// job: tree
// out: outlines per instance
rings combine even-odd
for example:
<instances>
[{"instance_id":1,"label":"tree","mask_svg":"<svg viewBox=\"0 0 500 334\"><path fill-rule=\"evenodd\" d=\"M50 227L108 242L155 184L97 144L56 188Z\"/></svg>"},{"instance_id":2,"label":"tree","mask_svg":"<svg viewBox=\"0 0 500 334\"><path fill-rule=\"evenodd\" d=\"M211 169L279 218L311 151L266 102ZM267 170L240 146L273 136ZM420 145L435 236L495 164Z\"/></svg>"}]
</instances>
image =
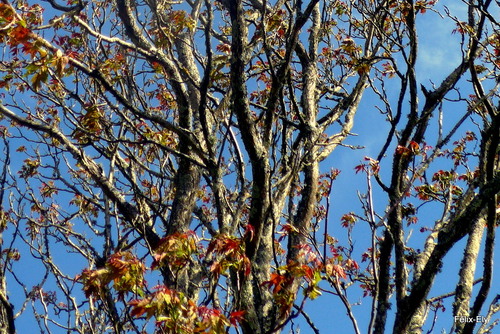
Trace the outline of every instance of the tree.
<instances>
[{"instance_id":1,"label":"tree","mask_svg":"<svg viewBox=\"0 0 500 334\"><path fill-rule=\"evenodd\" d=\"M458 333L487 332L499 307L498 297L485 309L492 283L494 239L498 220L500 114L499 109L500 28L494 14L499 7L488 0L461 3L468 13L464 19L433 1L393 0L325 1L158 0L70 1L63 5L56 0L4 2L0 3L0 40L4 47L1 64L3 160L1 230L4 236L0 266L1 281L0 316L2 333L14 333L14 317L31 314L42 332L101 333L203 333L279 333L297 317L303 317L313 332L320 332L305 311L305 304L326 292L335 294L351 321L353 333L363 332L347 291L359 290L371 301L368 333L418 333L437 322L429 313L443 308L444 299L453 297L452 312L456 319L486 315L484 324L456 321L452 329ZM360 189L360 210L340 216L349 238L343 243L328 229L333 183L344 171L328 168L324 161L341 147L363 150L349 143L363 96L388 129L377 155L352 166L367 185ZM456 26L451 38L457 41L458 65L437 84L418 74L419 22L436 13ZM445 294L430 294L447 254L456 247L464 247L457 285ZM40 272L32 287L16 268L25 260ZM356 235L351 231L361 221L370 234ZM434 223L418 221L430 206ZM410 229L420 229L421 236L411 236ZM482 244L483 263L477 262ZM7 291L17 288L16 298Z\"/></svg>"}]
</instances>

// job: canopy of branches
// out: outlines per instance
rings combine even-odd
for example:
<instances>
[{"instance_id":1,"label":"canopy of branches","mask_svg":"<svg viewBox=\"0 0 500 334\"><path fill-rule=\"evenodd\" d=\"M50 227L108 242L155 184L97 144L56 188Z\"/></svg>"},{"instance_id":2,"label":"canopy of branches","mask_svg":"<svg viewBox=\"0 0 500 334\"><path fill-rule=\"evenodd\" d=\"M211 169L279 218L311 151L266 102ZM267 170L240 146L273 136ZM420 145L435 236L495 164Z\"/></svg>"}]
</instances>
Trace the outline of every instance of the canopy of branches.
<instances>
[{"instance_id":1,"label":"canopy of branches","mask_svg":"<svg viewBox=\"0 0 500 334\"><path fill-rule=\"evenodd\" d=\"M493 252L499 214L500 48L499 3L491 0L450 1L380 0L130 0L0 1L0 150L0 332L81 333L242 333L247 334L298 333L297 324L307 333L332 333L332 321L343 321L346 333L419 333L445 330L459 333L492 332L500 299L493 281ZM445 50L430 50L429 45L439 32L446 42ZM329 316L309 314L308 307L316 303L331 311ZM423 56L437 62L431 73L420 65ZM437 63L440 52L447 54L442 66ZM447 261L461 264L446 268ZM361 140L353 141L355 129Z\"/></svg>"}]
</instances>

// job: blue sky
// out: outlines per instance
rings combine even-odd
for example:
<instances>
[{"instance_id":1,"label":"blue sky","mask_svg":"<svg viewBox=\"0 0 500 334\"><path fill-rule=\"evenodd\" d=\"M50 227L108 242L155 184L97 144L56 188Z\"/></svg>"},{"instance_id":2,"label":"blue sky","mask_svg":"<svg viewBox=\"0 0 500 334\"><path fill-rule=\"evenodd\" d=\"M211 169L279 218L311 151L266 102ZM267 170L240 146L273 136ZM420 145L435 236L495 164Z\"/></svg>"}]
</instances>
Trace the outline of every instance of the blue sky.
<instances>
[{"instance_id":1,"label":"blue sky","mask_svg":"<svg viewBox=\"0 0 500 334\"><path fill-rule=\"evenodd\" d=\"M359 109L352 132L358 135L346 140L345 144L365 146L364 149L354 150L342 147L337 148L329 158L322 163L322 170L326 171L333 167L342 171L333 188L331 210L329 214L330 227L328 232L342 243L346 243L346 231L340 225L340 217L347 212L361 212L356 189L362 193L366 191L365 175L355 173L354 167L360 163L365 156L376 157L386 136L387 123L374 106L378 102L373 95L367 92ZM419 16L418 32L421 39L417 72L419 82L430 88L430 82L437 84L460 62L459 45L460 37L451 33L456 26L450 19L441 17L430 11L426 14ZM306 302L306 310L322 333L352 333L352 328L345 314L345 310L336 296L325 294L316 300ZM442 273L437 278L431 296L448 292L453 289L458 276L459 262L462 252L459 247L465 242L462 240L446 258ZM359 289L349 289L350 302L360 304L352 307L362 333L365 332L369 319L371 299L362 297ZM27 288L38 282L40 270L35 262L28 261L29 255L15 264L16 271L27 283ZM360 256L369 244L369 227L360 221L354 228L353 233L355 241L355 254ZM71 258L71 263L67 268L70 274L75 275L80 272L85 263L77 261L78 256L61 253L58 260L64 262ZM27 311L16 323L19 333L31 333L34 325L29 318L31 312ZM437 331L450 328L452 323L450 302L449 298L447 312L439 314ZM440 11L445 3L455 15L459 14L463 18L466 13L461 2L444 1L436 7ZM377 212L383 213L387 200L386 195L379 190L375 191L375 205ZM428 220L430 226L436 218L434 209L421 210L426 213L419 216L420 221ZM452 124L456 117L452 111L445 108L444 113L445 129L447 124ZM294 324L301 327L301 333L311 333L305 321L299 317ZM14 284L8 284L18 311L20 306L15 300L16 294L23 295ZM382 176L387 181L389 170L383 170L390 167L390 156L382 164ZM424 236L418 231L413 231L412 240L417 244L422 242ZM394 314L390 312L388 326L392 326L391 318ZM499 261L495 261L496 271L500 270ZM446 166L446 162L438 162L437 167ZM464 126L464 130L473 124L469 123ZM16 163L12 166L15 170Z\"/></svg>"},{"instance_id":2,"label":"blue sky","mask_svg":"<svg viewBox=\"0 0 500 334\"><path fill-rule=\"evenodd\" d=\"M340 226L340 216L350 211L359 212L361 207L355 189L362 193L366 192L366 176L355 173L354 166L362 162L365 156L376 158L386 138L388 126L383 117L373 106L380 103L373 95L367 92L356 116L356 121L352 132L358 135L346 139L345 144L358 145L366 147L358 151L340 147L322 165L337 168L342 171L335 182L332 193L332 202L329 233L338 239L345 241L346 233ZM417 64L417 81L430 89L432 83L438 85L461 62L460 35L452 33L457 25L450 19L429 11L424 15L418 15L417 20L419 43L419 50ZM344 308L336 297L325 294L316 301L308 302L306 309L322 333L353 333L352 327ZM465 237L445 257L442 271L438 275L429 297L435 296L453 291L458 280L458 273L465 243ZM371 299L362 297L354 290L350 292L351 302L360 304L352 307L362 333L366 332L371 304ZM448 332L452 325L453 319L451 315L453 297L445 299L446 312L439 311L436 326L433 333L438 333L442 330ZM455 106L444 105L443 125L444 133L451 129L466 107L462 104L459 110L454 111ZM370 230L366 223L360 222L354 228L353 234L357 248L363 250L369 241ZM466 9L462 2L454 1L441 1L435 8L442 13L445 5L461 20L466 20L467 14ZM420 209L419 221L430 227L439 216L436 215L436 206ZM419 232L420 223L416 228L411 227L406 230L407 235L412 230L410 245L422 248L424 239L427 235ZM377 189L374 198L377 212L382 214L387 203L387 195ZM391 158L387 157L381 167L382 180L389 182ZM440 158L430 170L449 168L449 161ZM489 297L481 314L485 314L487 307L496 293L500 292L494 283ZM466 122L458 134L463 135L464 131L476 128L471 122ZM394 315L394 307L388 318L388 329L392 326ZM500 271L499 257L496 253L495 272ZM482 268L479 264L475 278L481 277ZM303 333L312 333L306 326L302 325ZM436 138L429 138L428 145L434 145ZM477 263L483 263L482 249ZM393 88L394 101L397 97L397 88ZM437 133L436 121L433 122L434 133ZM467 91L459 84L465 97ZM423 106L424 97L420 95L420 102ZM394 143L388 152L394 152Z\"/></svg>"}]
</instances>

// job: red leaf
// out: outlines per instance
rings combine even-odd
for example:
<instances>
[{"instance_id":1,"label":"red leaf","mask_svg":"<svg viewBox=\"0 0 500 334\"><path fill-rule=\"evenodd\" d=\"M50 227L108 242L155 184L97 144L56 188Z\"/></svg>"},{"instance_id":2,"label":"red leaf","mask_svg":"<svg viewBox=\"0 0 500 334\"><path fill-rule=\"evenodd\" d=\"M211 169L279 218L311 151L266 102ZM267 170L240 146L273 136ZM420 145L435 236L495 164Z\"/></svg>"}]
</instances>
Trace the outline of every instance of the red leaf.
<instances>
[{"instance_id":1,"label":"red leaf","mask_svg":"<svg viewBox=\"0 0 500 334\"><path fill-rule=\"evenodd\" d=\"M409 148L412 153L415 154L419 154L420 150L419 144L417 142L413 141L412 140L409 144Z\"/></svg>"},{"instance_id":2,"label":"red leaf","mask_svg":"<svg viewBox=\"0 0 500 334\"><path fill-rule=\"evenodd\" d=\"M354 168L356 172L356 174L363 171L366 171L365 167L367 167L363 164L359 164L361 165L354 166L356 167Z\"/></svg>"},{"instance_id":3,"label":"red leaf","mask_svg":"<svg viewBox=\"0 0 500 334\"><path fill-rule=\"evenodd\" d=\"M232 325L235 327L237 326L237 322L239 322L241 323L244 318L244 314L247 312L245 310L241 310L239 311L235 311L230 313L229 319Z\"/></svg>"},{"instance_id":4,"label":"red leaf","mask_svg":"<svg viewBox=\"0 0 500 334\"><path fill-rule=\"evenodd\" d=\"M261 284L263 286L273 287L274 286L273 290L273 294L277 294L283 287L283 283L286 281L286 277L277 273L271 273L271 277L269 281L266 281Z\"/></svg>"},{"instance_id":5,"label":"red leaf","mask_svg":"<svg viewBox=\"0 0 500 334\"><path fill-rule=\"evenodd\" d=\"M142 305L144 305L144 300L140 300L136 299L138 300L133 300L128 303L130 305L133 307L130 313L131 316L134 317L139 317L145 313L146 312L146 308Z\"/></svg>"},{"instance_id":6,"label":"red leaf","mask_svg":"<svg viewBox=\"0 0 500 334\"><path fill-rule=\"evenodd\" d=\"M354 214L354 213L350 212L352 213L344 214L341 218L341 223L342 227L349 228L347 227L352 227L356 221L357 220Z\"/></svg>"},{"instance_id":7,"label":"red leaf","mask_svg":"<svg viewBox=\"0 0 500 334\"><path fill-rule=\"evenodd\" d=\"M248 241L252 241L254 237L255 233L255 229L253 225L251 224L247 224L245 228L245 237L246 237Z\"/></svg>"}]
</instances>

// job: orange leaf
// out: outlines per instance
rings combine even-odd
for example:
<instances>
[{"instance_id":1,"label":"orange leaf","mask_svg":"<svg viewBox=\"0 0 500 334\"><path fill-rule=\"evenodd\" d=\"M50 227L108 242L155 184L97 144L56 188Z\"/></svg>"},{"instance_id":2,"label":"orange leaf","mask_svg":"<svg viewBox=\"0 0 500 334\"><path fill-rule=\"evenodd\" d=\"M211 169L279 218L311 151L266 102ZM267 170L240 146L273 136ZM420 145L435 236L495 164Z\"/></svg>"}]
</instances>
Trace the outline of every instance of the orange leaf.
<instances>
[{"instance_id":1,"label":"orange leaf","mask_svg":"<svg viewBox=\"0 0 500 334\"><path fill-rule=\"evenodd\" d=\"M27 42L30 37L30 33L31 33L30 29L24 27L20 25L18 25L11 30L9 35L11 39L11 43L10 43L12 46L26 42Z\"/></svg>"}]
</instances>

